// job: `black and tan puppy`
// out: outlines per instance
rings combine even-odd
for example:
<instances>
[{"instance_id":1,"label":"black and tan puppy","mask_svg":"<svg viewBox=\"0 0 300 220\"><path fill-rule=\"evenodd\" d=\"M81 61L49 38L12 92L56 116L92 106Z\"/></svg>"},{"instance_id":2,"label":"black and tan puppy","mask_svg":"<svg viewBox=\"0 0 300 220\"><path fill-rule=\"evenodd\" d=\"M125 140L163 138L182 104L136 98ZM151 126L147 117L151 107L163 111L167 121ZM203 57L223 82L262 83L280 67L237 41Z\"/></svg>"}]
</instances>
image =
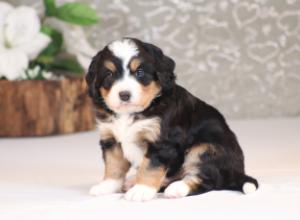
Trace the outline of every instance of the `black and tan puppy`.
<instances>
[{"instance_id":1,"label":"black and tan puppy","mask_svg":"<svg viewBox=\"0 0 300 220\"><path fill-rule=\"evenodd\" d=\"M90 193L96 195L120 192L123 186L127 172L131 167L136 168L135 183L125 194L126 199L136 201L143 201L153 199L158 191L163 191L166 197L174 198L203 193L212 190L236 190L246 193L254 192L259 185L255 179L245 174L243 153L235 136L228 126L223 116L213 107L193 96L186 90L175 83L175 76L174 72L175 64L173 60L165 55L158 47L133 38L125 38L121 40L112 42L94 57L86 77L90 95L95 106L100 134L100 143L105 164L105 172L103 181L91 189Z\"/></svg>"}]
</instances>

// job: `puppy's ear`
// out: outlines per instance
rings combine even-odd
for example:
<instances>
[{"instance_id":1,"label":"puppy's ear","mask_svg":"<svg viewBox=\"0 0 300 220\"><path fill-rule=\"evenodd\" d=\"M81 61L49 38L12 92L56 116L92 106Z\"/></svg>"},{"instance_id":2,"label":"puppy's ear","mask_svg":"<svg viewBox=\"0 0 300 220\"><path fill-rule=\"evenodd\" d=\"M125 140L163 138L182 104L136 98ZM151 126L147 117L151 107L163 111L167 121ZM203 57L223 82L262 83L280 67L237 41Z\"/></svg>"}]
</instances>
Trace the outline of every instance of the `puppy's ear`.
<instances>
[{"instance_id":1,"label":"puppy's ear","mask_svg":"<svg viewBox=\"0 0 300 220\"><path fill-rule=\"evenodd\" d=\"M105 51L103 51L107 48L104 48L104 49L96 54L93 58L89 67L88 72L85 77L88 88L88 93L89 95L92 99L93 103L98 107L105 109L107 112L111 112L106 105L100 92L99 89L101 85L102 81L100 74L101 63L104 56Z\"/></svg>"},{"instance_id":2,"label":"puppy's ear","mask_svg":"<svg viewBox=\"0 0 300 220\"><path fill-rule=\"evenodd\" d=\"M99 66L99 61L101 57L101 51L93 57L87 73L85 78L88 88L88 92L89 96L93 98L94 97L96 93L95 89L96 85L96 80L98 73L99 69L98 64Z\"/></svg>"},{"instance_id":3,"label":"puppy's ear","mask_svg":"<svg viewBox=\"0 0 300 220\"><path fill-rule=\"evenodd\" d=\"M156 67L157 67L157 76L160 83L162 87L162 89L166 91L171 89L174 86L176 77L174 73L175 66L175 62L169 57L163 54L162 50L156 46L152 44L146 43L144 43L144 47L147 52L154 58Z\"/></svg>"}]
</instances>

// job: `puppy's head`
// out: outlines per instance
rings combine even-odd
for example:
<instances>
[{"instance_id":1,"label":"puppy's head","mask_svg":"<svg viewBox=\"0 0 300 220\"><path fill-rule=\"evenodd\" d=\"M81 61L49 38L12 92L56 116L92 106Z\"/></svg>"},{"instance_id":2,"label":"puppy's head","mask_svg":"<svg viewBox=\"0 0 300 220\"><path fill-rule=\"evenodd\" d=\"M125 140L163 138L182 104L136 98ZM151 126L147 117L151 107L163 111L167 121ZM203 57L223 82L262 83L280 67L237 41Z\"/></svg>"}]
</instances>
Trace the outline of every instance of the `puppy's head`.
<instances>
[{"instance_id":1,"label":"puppy's head","mask_svg":"<svg viewBox=\"0 0 300 220\"><path fill-rule=\"evenodd\" d=\"M175 82L175 77L174 72L175 64L172 59L164 55L162 51L154 45L142 42L136 39L128 38L113 42L108 45L94 57L90 66L86 79L89 89L89 93L96 105L101 105L118 114L127 113L132 113L141 112L149 106L156 97L172 89Z\"/></svg>"}]
</instances>

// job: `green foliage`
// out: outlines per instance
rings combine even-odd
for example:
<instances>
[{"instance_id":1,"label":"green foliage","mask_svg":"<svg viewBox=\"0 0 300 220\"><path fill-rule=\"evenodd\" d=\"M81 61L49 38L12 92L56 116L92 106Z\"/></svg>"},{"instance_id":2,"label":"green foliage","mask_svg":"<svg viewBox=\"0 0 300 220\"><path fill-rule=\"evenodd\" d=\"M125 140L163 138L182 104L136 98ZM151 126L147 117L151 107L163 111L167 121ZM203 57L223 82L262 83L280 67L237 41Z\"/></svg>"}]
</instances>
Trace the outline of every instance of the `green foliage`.
<instances>
[{"instance_id":1,"label":"green foliage","mask_svg":"<svg viewBox=\"0 0 300 220\"><path fill-rule=\"evenodd\" d=\"M63 49L63 41L64 41L62 33L54 28L46 25L42 25L41 32L51 37L51 41L47 47L43 50L35 60L31 62L32 68L27 70L24 74L26 78L31 79L46 79L43 74L49 71L53 72L60 71L70 74L80 75L84 74L84 70L75 57L71 54L65 54L65 51ZM45 18L50 17L54 17L62 21L77 25L91 25L96 23L100 20L95 10L92 9L89 5L82 3L74 2L70 3L66 3L60 6L57 6L55 0L43 0L45 8ZM38 66L40 68L35 68Z\"/></svg>"},{"instance_id":2,"label":"green foliage","mask_svg":"<svg viewBox=\"0 0 300 220\"><path fill-rule=\"evenodd\" d=\"M49 16L54 16L56 13L56 7L55 0L44 0L45 12L46 15Z\"/></svg>"},{"instance_id":3,"label":"green foliage","mask_svg":"<svg viewBox=\"0 0 300 220\"><path fill-rule=\"evenodd\" d=\"M49 55L44 55L40 54L36 59L35 62L42 65L42 66L46 67L52 63L53 63L54 59L54 57Z\"/></svg>"},{"instance_id":4,"label":"green foliage","mask_svg":"<svg viewBox=\"0 0 300 220\"><path fill-rule=\"evenodd\" d=\"M61 52L63 41L63 37L61 33L57 30L51 27L43 25L41 29L41 32L51 37L51 43L41 52L37 58L36 57L35 63L41 66L45 69L49 70L53 70L52 65L55 61L56 59L56 55Z\"/></svg>"},{"instance_id":5,"label":"green foliage","mask_svg":"<svg viewBox=\"0 0 300 220\"><path fill-rule=\"evenodd\" d=\"M76 2L66 3L59 7L56 6L55 0L42 0L44 1L45 11L45 15L48 16L52 16L56 17L61 20L74 24L81 25L89 25L97 23L99 20L99 18L95 10L92 9L89 5L82 3Z\"/></svg>"},{"instance_id":6,"label":"green foliage","mask_svg":"<svg viewBox=\"0 0 300 220\"><path fill-rule=\"evenodd\" d=\"M57 54L61 49L63 42L63 37L61 33L57 30L51 27L47 26L42 26L41 31L43 33L51 37L51 42L41 53L41 55L46 56L53 56Z\"/></svg>"},{"instance_id":7,"label":"green foliage","mask_svg":"<svg viewBox=\"0 0 300 220\"><path fill-rule=\"evenodd\" d=\"M42 26L41 31L51 37L51 42L48 46L48 47L43 50L36 60L36 64L41 65L44 69L51 70L60 70L64 71L73 72L74 74L83 73L83 69L82 68L75 58L61 58L57 56L61 51L62 46L63 42L63 37L61 33L55 29L51 27L47 26Z\"/></svg>"},{"instance_id":8,"label":"green foliage","mask_svg":"<svg viewBox=\"0 0 300 220\"><path fill-rule=\"evenodd\" d=\"M76 59L77 58L63 58L65 59L60 59L54 60L54 61L51 65L51 67L57 69L65 71L70 72L76 75L82 75L84 72L83 68L81 66Z\"/></svg>"},{"instance_id":9,"label":"green foliage","mask_svg":"<svg viewBox=\"0 0 300 220\"><path fill-rule=\"evenodd\" d=\"M89 25L97 23L99 20L99 18L95 10L94 10L86 4L74 2L75 3L66 3L61 6L57 8L56 14L55 16L60 19L67 22L79 25Z\"/></svg>"}]
</instances>

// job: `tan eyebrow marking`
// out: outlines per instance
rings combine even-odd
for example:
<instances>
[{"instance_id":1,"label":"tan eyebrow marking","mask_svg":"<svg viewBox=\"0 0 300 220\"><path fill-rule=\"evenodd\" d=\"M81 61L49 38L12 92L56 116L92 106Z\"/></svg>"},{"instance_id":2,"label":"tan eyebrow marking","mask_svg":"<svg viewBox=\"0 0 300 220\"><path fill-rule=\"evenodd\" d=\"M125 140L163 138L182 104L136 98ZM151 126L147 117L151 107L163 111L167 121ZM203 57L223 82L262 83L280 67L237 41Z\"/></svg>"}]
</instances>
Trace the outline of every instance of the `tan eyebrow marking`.
<instances>
[{"instance_id":1,"label":"tan eyebrow marking","mask_svg":"<svg viewBox=\"0 0 300 220\"><path fill-rule=\"evenodd\" d=\"M106 60L105 62L104 60L104 65L105 67L113 72L116 72L117 69L114 63L110 61Z\"/></svg>"},{"instance_id":2,"label":"tan eyebrow marking","mask_svg":"<svg viewBox=\"0 0 300 220\"><path fill-rule=\"evenodd\" d=\"M133 58L130 63L130 70L133 72L135 72L140 65L141 64L141 60L138 58Z\"/></svg>"}]
</instances>

